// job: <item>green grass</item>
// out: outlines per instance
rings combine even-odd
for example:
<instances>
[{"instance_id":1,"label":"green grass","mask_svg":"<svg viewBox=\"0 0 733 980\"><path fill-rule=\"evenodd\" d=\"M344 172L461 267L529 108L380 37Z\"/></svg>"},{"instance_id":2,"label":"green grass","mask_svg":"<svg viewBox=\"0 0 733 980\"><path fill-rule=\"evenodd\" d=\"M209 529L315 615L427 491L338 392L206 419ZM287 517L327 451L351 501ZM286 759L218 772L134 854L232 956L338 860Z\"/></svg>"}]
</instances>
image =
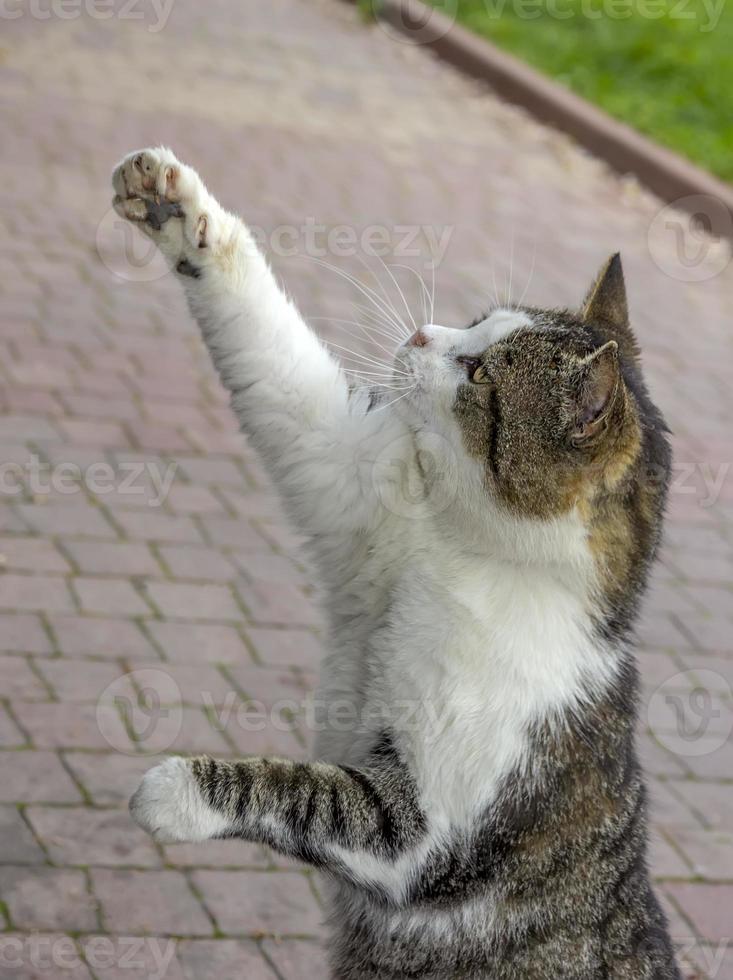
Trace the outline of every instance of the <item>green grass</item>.
<instances>
[{"instance_id":1,"label":"green grass","mask_svg":"<svg viewBox=\"0 0 733 980\"><path fill-rule=\"evenodd\" d=\"M459 21L632 126L725 179L733 181L733 0L428 0L447 12L456 8Z\"/></svg>"}]
</instances>

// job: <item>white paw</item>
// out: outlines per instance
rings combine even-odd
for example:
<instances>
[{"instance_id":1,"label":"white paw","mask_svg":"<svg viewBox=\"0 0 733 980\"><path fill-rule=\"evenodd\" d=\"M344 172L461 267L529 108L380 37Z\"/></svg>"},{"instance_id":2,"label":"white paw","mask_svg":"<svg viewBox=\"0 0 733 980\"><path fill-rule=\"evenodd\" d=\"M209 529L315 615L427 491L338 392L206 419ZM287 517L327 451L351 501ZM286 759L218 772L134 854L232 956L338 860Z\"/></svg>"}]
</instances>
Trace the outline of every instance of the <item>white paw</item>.
<instances>
[{"instance_id":1,"label":"white paw","mask_svg":"<svg viewBox=\"0 0 733 980\"><path fill-rule=\"evenodd\" d=\"M226 230L228 216L211 196L195 170L179 161L171 151L163 147L136 151L126 156L113 171L112 182L116 195L112 204L119 215L135 223L157 243L166 258L173 264L199 253L198 257L204 259L199 250L210 250L219 244Z\"/></svg>"},{"instance_id":2,"label":"white paw","mask_svg":"<svg viewBox=\"0 0 733 980\"><path fill-rule=\"evenodd\" d=\"M131 814L136 823L160 843L197 842L213 838L224 833L229 825L226 818L211 808L201 795L188 760L178 757L171 757L147 772L129 803Z\"/></svg>"}]
</instances>

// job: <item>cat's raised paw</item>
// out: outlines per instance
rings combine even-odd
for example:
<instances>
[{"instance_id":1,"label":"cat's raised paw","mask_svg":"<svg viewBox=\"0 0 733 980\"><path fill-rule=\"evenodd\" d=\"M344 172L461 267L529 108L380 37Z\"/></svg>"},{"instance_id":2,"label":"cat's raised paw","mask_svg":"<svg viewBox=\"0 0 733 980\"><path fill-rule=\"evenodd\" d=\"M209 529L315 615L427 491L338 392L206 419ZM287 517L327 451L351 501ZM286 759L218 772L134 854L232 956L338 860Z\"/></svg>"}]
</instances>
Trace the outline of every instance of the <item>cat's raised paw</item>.
<instances>
[{"instance_id":1,"label":"cat's raised paw","mask_svg":"<svg viewBox=\"0 0 733 980\"><path fill-rule=\"evenodd\" d=\"M178 757L171 757L154 767L145 774L129 805L131 814L136 823L160 843L195 842L206 840L224 834L228 825L226 818L214 810L203 798L189 760Z\"/></svg>"},{"instance_id":2,"label":"cat's raised paw","mask_svg":"<svg viewBox=\"0 0 733 980\"><path fill-rule=\"evenodd\" d=\"M220 235L223 211L210 195L196 171L179 161L168 148L158 147L135 151L124 157L113 172L112 181L115 192L113 206L120 216L136 224L156 242L167 259L176 266L192 250L203 250L217 244Z\"/></svg>"}]
</instances>

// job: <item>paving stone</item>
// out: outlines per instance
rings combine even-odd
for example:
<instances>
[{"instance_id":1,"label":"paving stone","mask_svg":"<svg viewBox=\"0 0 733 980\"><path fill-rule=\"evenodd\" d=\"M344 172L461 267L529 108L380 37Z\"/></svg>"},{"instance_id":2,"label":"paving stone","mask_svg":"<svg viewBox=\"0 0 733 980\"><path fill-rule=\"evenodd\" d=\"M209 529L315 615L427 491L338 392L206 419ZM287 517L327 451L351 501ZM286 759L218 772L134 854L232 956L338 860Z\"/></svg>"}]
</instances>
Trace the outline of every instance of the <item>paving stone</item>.
<instances>
[{"instance_id":1,"label":"paving stone","mask_svg":"<svg viewBox=\"0 0 733 980\"><path fill-rule=\"evenodd\" d=\"M179 483L171 487L167 502L177 514L221 514L225 512L222 503L209 489L204 487Z\"/></svg>"},{"instance_id":2,"label":"paving stone","mask_svg":"<svg viewBox=\"0 0 733 980\"><path fill-rule=\"evenodd\" d=\"M265 849L253 843L241 840L214 840L201 843L168 845L164 849L167 863L181 867L228 868L266 869L270 864L269 857Z\"/></svg>"},{"instance_id":3,"label":"paving stone","mask_svg":"<svg viewBox=\"0 0 733 980\"><path fill-rule=\"evenodd\" d=\"M250 665L240 666L227 666L225 671L234 681L238 689L242 691L244 700L262 704L268 708L282 704L300 706L309 693L301 676L292 669L285 667L271 669Z\"/></svg>"},{"instance_id":4,"label":"paving stone","mask_svg":"<svg viewBox=\"0 0 733 980\"><path fill-rule=\"evenodd\" d=\"M215 667L205 664L189 665L173 663L153 663L149 665L136 665L136 673L150 670L163 677L170 679L170 683L165 682L160 684L157 689L161 704L176 703L184 703L201 708L209 709L217 706L231 707L243 699L234 683ZM140 673L141 678L145 681L145 673Z\"/></svg>"},{"instance_id":5,"label":"paving stone","mask_svg":"<svg viewBox=\"0 0 733 980\"><path fill-rule=\"evenodd\" d=\"M16 698L24 700L48 699L48 692L45 686L38 678L31 668L27 660L18 656L0 656L0 688L4 697L11 701Z\"/></svg>"},{"instance_id":6,"label":"paving stone","mask_svg":"<svg viewBox=\"0 0 733 980\"><path fill-rule=\"evenodd\" d=\"M648 787L649 810L653 823L661 826L665 829L679 827L701 829L701 819L698 812L687 803L685 794L680 791L680 787L686 784L680 781L672 780L662 782L654 779Z\"/></svg>"},{"instance_id":7,"label":"paving stone","mask_svg":"<svg viewBox=\"0 0 733 980\"><path fill-rule=\"evenodd\" d=\"M53 752L30 750L26 751L10 751L0 754L0 769L2 776L0 783L0 803L33 803L38 802L75 803L81 801L81 795L74 782L57 755Z\"/></svg>"},{"instance_id":8,"label":"paving stone","mask_svg":"<svg viewBox=\"0 0 733 980\"><path fill-rule=\"evenodd\" d=\"M38 575L26 575L6 573L2 577L2 587L0 591L0 607L8 610L56 612L71 612L76 609L67 585L64 579Z\"/></svg>"},{"instance_id":9,"label":"paving stone","mask_svg":"<svg viewBox=\"0 0 733 980\"><path fill-rule=\"evenodd\" d=\"M202 896L204 902L214 916L220 929L226 934L235 935L287 934L304 935L319 933L322 921L322 914L316 902L305 875L288 872L214 871L201 870L193 873L193 879Z\"/></svg>"},{"instance_id":10,"label":"paving stone","mask_svg":"<svg viewBox=\"0 0 733 980\"><path fill-rule=\"evenodd\" d=\"M691 873L691 865L656 829L651 830L649 842L649 865L654 878L688 878ZM674 834L677 840L678 834Z\"/></svg>"},{"instance_id":11,"label":"paving stone","mask_svg":"<svg viewBox=\"0 0 733 980\"><path fill-rule=\"evenodd\" d=\"M168 547L160 546L160 554L165 564L175 578L203 580L211 582L227 582L236 578L237 572L232 562L217 549L188 546Z\"/></svg>"},{"instance_id":12,"label":"paving stone","mask_svg":"<svg viewBox=\"0 0 733 980\"><path fill-rule=\"evenodd\" d=\"M72 581L83 612L113 616L135 616L148 615L151 611L149 607L129 582L125 579L76 578Z\"/></svg>"},{"instance_id":13,"label":"paving stone","mask_svg":"<svg viewBox=\"0 0 733 980\"><path fill-rule=\"evenodd\" d=\"M116 530L106 518L100 509L84 502L77 503L65 502L49 502L44 504L32 504L18 505L17 510L21 517L33 531L42 534L114 540L118 537Z\"/></svg>"},{"instance_id":14,"label":"paving stone","mask_svg":"<svg viewBox=\"0 0 733 980\"><path fill-rule=\"evenodd\" d=\"M51 652L51 645L50 640L39 618L36 616L19 613L4 614L0 612L0 650L24 653L46 653Z\"/></svg>"},{"instance_id":15,"label":"paving stone","mask_svg":"<svg viewBox=\"0 0 733 980\"><path fill-rule=\"evenodd\" d=\"M3 805L0 809L0 863L5 864L11 863L20 865L31 864L41 864L45 862L45 855L17 808ZM2 896L2 877L0 877L0 899Z\"/></svg>"},{"instance_id":16,"label":"paving stone","mask_svg":"<svg viewBox=\"0 0 733 980\"><path fill-rule=\"evenodd\" d=\"M187 458L179 456L178 462L183 473L192 483L206 486L213 485L219 485L241 487L244 482L244 475L233 460L218 458L205 458L197 457Z\"/></svg>"},{"instance_id":17,"label":"paving stone","mask_svg":"<svg viewBox=\"0 0 733 980\"><path fill-rule=\"evenodd\" d=\"M242 614L229 589L222 586L201 584L197 585L185 583L149 582L146 588L147 595L164 617L211 620L231 620L238 621L242 619Z\"/></svg>"},{"instance_id":18,"label":"paving stone","mask_svg":"<svg viewBox=\"0 0 733 980\"><path fill-rule=\"evenodd\" d=\"M62 556L52 543L40 538L28 538L13 536L1 536L0 541L0 559L6 568L26 571L63 574L70 571L70 565Z\"/></svg>"},{"instance_id":19,"label":"paving stone","mask_svg":"<svg viewBox=\"0 0 733 980\"><path fill-rule=\"evenodd\" d=\"M0 893L9 910L11 921L17 929L63 929L87 931L97 929L97 908L93 896L89 893L84 871L43 867L21 868L9 866L0 868Z\"/></svg>"},{"instance_id":20,"label":"paving stone","mask_svg":"<svg viewBox=\"0 0 733 980\"><path fill-rule=\"evenodd\" d=\"M123 429L118 423L107 421L94 421L68 418L60 420L59 427L70 442L83 445L113 447L124 447L129 446L129 440Z\"/></svg>"},{"instance_id":21,"label":"paving stone","mask_svg":"<svg viewBox=\"0 0 733 980\"><path fill-rule=\"evenodd\" d=\"M257 577L263 581L276 582L286 582L292 585L303 586L312 586L316 580L313 574L303 570L289 557L273 553L262 552L257 554L255 559L251 553L234 551L230 556L232 560L240 570L246 574L251 572L256 568Z\"/></svg>"},{"instance_id":22,"label":"paving stone","mask_svg":"<svg viewBox=\"0 0 733 980\"><path fill-rule=\"evenodd\" d=\"M127 542L109 543L86 541L69 541L62 542L64 548L69 554L80 572L86 575L95 574L137 576L153 576L161 574L161 568L147 545L141 543Z\"/></svg>"},{"instance_id":23,"label":"paving stone","mask_svg":"<svg viewBox=\"0 0 733 980\"><path fill-rule=\"evenodd\" d=\"M162 760L150 755L128 755L91 752L68 751L63 753L66 763L89 795L96 806L118 805L126 805L146 771Z\"/></svg>"},{"instance_id":24,"label":"paving stone","mask_svg":"<svg viewBox=\"0 0 733 980\"><path fill-rule=\"evenodd\" d=\"M67 617L50 617L50 623L61 650L67 656L86 656L113 659L125 658L133 660L154 658L155 652L150 642L144 635L136 623L124 619L112 618L90 618L75 616Z\"/></svg>"},{"instance_id":25,"label":"paving stone","mask_svg":"<svg viewBox=\"0 0 733 980\"><path fill-rule=\"evenodd\" d=\"M693 638L695 646L701 650L712 653L733 656L733 634L732 623L729 615L705 616L701 615L697 616L687 615L684 619L683 624L685 632Z\"/></svg>"},{"instance_id":26,"label":"paving stone","mask_svg":"<svg viewBox=\"0 0 733 980\"><path fill-rule=\"evenodd\" d=\"M701 820L712 829L721 830L730 830L733 826L733 789L729 783L714 783L695 781L673 781L670 786L685 800L687 805L700 816Z\"/></svg>"},{"instance_id":27,"label":"paving stone","mask_svg":"<svg viewBox=\"0 0 733 980\"><path fill-rule=\"evenodd\" d=\"M77 865L82 866L97 865L116 866L158 867L161 863L160 857L150 838L132 822L128 813L123 810L96 810L86 807L54 807L32 806L27 809L27 816L39 839L43 841L53 862L61 866Z\"/></svg>"},{"instance_id":28,"label":"paving stone","mask_svg":"<svg viewBox=\"0 0 733 980\"><path fill-rule=\"evenodd\" d=\"M275 965L280 975L286 980L302 980L306 977L311 978L326 978L330 973L324 948L319 943L294 940L265 940L262 945L264 953Z\"/></svg>"},{"instance_id":29,"label":"paving stone","mask_svg":"<svg viewBox=\"0 0 733 980\"><path fill-rule=\"evenodd\" d=\"M709 881L733 880L733 828L729 826L727 833L711 830L678 829L675 833L675 842L687 858L696 878Z\"/></svg>"},{"instance_id":30,"label":"paving stone","mask_svg":"<svg viewBox=\"0 0 733 980\"><path fill-rule=\"evenodd\" d=\"M185 976L178 961L175 939L164 936L117 936L97 935L79 939L86 961L100 980L184 980Z\"/></svg>"},{"instance_id":31,"label":"paving stone","mask_svg":"<svg viewBox=\"0 0 733 980\"><path fill-rule=\"evenodd\" d=\"M310 625L315 626L321 625L321 620L313 602L306 597L300 588L289 583L278 583L254 579L249 582L239 584L237 590L253 621L258 624Z\"/></svg>"},{"instance_id":32,"label":"paving stone","mask_svg":"<svg viewBox=\"0 0 733 980\"><path fill-rule=\"evenodd\" d=\"M93 868L90 872L94 892L101 904L103 921L107 930L119 934L153 933L167 935L210 936L214 928L181 872L169 870L117 870Z\"/></svg>"},{"instance_id":33,"label":"paving stone","mask_svg":"<svg viewBox=\"0 0 733 980\"><path fill-rule=\"evenodd\" d=\"M64 701L97 703L111 685L114 685L114 696L135 699L135 691L126 676L126 672L115 664L58 658L38 662L38 669L53 691L57 699Z\"/></svg>"},{"instance_id":34,"label":"paving stone","mask_svg":"<svg viewBox=\"0 0 733 980\"><path fill-rule=\"evenodd\" d=\"M215 546L231 548L254 554L269 553L271 549L266 538L254 526L244 519L236 519L211 515L205 515L200 518L201 525L208 540Z\"/></svg>"},{"instance_id":35,"label":"paving stone","mask_svg":"<svg viewBox=\"0 0 733 980\"><path fill-rule=\"evenodd\" d=\"M203 708L183 707L165 707L152 719L148 712L143 711L131 719L136 736L138 749L146 754L170 753L227 755L231 754L231 748L221 732L234 726L225 724L228 717L228 708L220 713L214 707L209 718Z\"/></svg>"},{"instance_id":36,"label":"paving stone","mask_svg":"<svg viewBox=\"0 0 733 980\"><path fill-rule=\"evenodd\" d=\"M248 627L245 632L257 655L259 661L265 665L282 666L289 665L317 669L324 654L323 645L313 633L304 630L292 629L268 629Z\"/></svg>"},{"instance_id":37,"label":"paving stone","mask_svg":"<svg viewBox=\"0 0 733 980\"><path fill-rule=\"evenodd\" d=\"M0 939L0 961L10 977L21 977L25 980L46 980L50 976L58 977L62 980L92 980L92 976L83 961L79 950L73 937L57 933L33 933L29 935L18 932L1 934Z\"/></svg>"},{"instance_id":38,"label":"paving stone","mask_svg":"<svg viewBox=\"0 0 733 980\"><path fill-rule=\"evenodd\" d=\"M25 734L11 717L6 708L0 705L0 747L5 748L17 747L26 744L27 740Z\"/></svg>"},{"instance_id":39,"label":"paving stone","mask_svg":"<svg viewBox=\"0 0 733 980\"><path fill-rule=\"evenodd\" d=\"M188 980L199 980L206 977L215 977L220 980L278 980L271 967L267 964L257 946L254 942L229 940L197 940L193 941L185 940L178 944L178 955L184 975ZM323 980L314 973L313 980Z\"/></svg>"},{"instance_id":40,"label":"paving stone","mask_svg":"<svg viewBox=\"0 0 733 980\"><path fill-rule=\"evenodd\" d=\"M720 885L681 882L664 884L664 891L673 897L676 902L683 907L702 937L711 942L717 942L723 939L730 940L730 910L733 905L733 885Z\"/></svg>"},{"instance_id":41,"label":"paving stone","mask_svg":"<svg viewBox=\"0 0 733 980\"><path fill-rule=\"evenodd\" d=\"M237 630L231 626L219 624L203 624L160 622L149 622L148 628L152 636L164 652L166 659L172 662L189 663L213 663L234 664L251 663L252 659Z\"/></svg>"},{"instance_id":42,"label":"paving stone","mask_svg":"<svg viewBox=\"0 0 733 980\"><path fill-rule=\"evenodd\" d=\"M126 747L132 750L132 745L118 713L114 707L69 703L31 703L17 702L15 708L19 721L37 748L109 748L111 739L115 748Z\"/></svg>"},{"instance_id":43,"label":"paving stone","mask_svg":"<svg viewBox=\"0 0 733 980\"><path fill-rule=\"evenodd\" d=\"M130 538L134 540L152 541L166 543L188 543L199 544L203 543L201 535L197 527L188 516L174 516L154 511L143 512L118 510L115 514L115 519L121 526L125 534Z\"/></svg>"},{"instance_id":44,"label":"paving stone","mask_svg":"<svg viewBox=\"0 0 733 980\"><path fill-rule=\"evenodd\" d=\"M721 744L721 739L720 735L716 735L700 739L696 746L696 754L685 757L684 762L693 775L702 780L718 780L722 778L729 779L729 775L733 770L733 739L729 738Z\"/></svg>"}]
</instances>

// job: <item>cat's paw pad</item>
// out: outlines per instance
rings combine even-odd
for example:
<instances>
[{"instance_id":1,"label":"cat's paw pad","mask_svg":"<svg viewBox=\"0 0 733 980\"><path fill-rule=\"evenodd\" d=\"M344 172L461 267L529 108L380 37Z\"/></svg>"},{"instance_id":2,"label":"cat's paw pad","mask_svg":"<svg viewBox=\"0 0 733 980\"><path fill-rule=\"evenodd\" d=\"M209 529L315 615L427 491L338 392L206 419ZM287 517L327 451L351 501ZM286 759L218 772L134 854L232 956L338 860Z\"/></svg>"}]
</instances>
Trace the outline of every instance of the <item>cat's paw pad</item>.
<instances>
[{"instance_id":1,"label":"cat's paw pad","mask_svg":"<svg viewBox=\"0 0 733 980\"><path fill-rule=\"evenodd\" d=\"M171 252L170 258L176 258L176 248L181 245L196 249L205 249L218 241L221 209L211 197L195 170L179 161L171 151L162 146L129 153L113 171L112 182L115 192L114 209L123 217L136 223L156 240L164 252ZM171 218L182 218L183 243L166 226Z\"/></svg>"},{"instance_id":2,"label":"cat's paw pad","mask_svg":"<svg viewBox=\"0 0 733 980\"><path fill-rule=\"evenodd\" d=\"M147 772L129 803L131 814L136 823L160 843L195 842L206 840L224 833L228 825L226 818L212 809L202 796L189 761L179 757L171 757Z\"/></svg>"}]
</instances>

